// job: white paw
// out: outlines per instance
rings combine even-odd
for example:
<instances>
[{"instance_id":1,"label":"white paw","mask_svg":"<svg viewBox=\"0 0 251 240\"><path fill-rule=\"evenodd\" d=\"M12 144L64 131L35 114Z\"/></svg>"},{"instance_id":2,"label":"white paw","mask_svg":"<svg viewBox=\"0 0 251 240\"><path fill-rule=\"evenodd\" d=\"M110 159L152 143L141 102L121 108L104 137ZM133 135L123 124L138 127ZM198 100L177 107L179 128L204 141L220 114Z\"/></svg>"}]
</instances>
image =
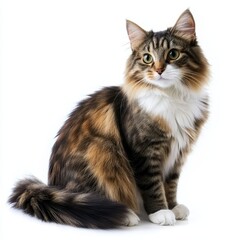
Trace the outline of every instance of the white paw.
<instances>
[{"instance_id":1,"label":"white paw","mask_svg":"<svg viewBox=\"0 0 251 240\"><path fill-rule=\"evenodd\" d=\"M128 226L134 226L138 224L140 220L138 216L131 210L129 210L129 214L128 212L127 216L124 221L123 225Z\"/></svg>"},{"instance_id":2,"label":"white paw","mask_svg":"<svg viewBox=\"0 0 251 240\"><path fill-rule=\"evenodd\" d=\"M176 222L174 213L171 210L165 209L161 210L160 210L154 213L149 215L149 218L151 222L161 225L174 225L175 223Z\"/></svg>"},{"instance_id":3,"label":"white paw","mask_svg":"<svg viewBox=\"0 0 251 240\"><path fill-rule=\"evenodd\" d=\"M183 220L187 218L189 214L189 209L184 205L180 204L176 206L172 209L173 214L174 213L176 220Z\"/></svg>"}]
</instances>

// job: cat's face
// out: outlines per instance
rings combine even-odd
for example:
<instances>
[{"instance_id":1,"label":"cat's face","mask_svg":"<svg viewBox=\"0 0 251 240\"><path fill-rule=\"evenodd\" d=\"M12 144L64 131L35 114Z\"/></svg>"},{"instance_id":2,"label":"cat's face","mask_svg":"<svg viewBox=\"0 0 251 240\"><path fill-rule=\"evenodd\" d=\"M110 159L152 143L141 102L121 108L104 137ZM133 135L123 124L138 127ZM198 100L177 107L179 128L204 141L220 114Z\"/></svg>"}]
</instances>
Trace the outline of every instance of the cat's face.
<instances>
[{"instance_id":1,"label":"cat's face","mask_svg":"<svg viewBox=\"0 0 251 240\"><path fill-rule=\"evenodd\" d=\"M149 86L164 89L174 87L178 89L184 88L196 90L200 89L204 85L207 78L208 70L208 64L200 48L197 44L195 33L195 25L194 20L189 10L186 10L179 18L174 27L161 32L147 32L134 23L127 20L127 29L133 52L128 61L126 74L127 80L136 86Z\"/></svg>"}]
</instances>

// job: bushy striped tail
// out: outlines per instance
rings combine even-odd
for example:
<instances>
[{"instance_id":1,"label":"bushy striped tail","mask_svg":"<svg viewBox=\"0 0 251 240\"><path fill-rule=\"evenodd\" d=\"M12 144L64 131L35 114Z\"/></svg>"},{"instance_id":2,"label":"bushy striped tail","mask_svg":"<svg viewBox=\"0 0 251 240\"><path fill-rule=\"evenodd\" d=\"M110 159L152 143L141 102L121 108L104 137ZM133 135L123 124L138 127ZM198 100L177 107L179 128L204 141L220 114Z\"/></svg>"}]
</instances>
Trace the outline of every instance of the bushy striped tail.
<instances>
[{"instance_id":1,"label":"bushy striped tail","mask_svg":"<svg viewBox=\"0 0 251 240\"><path fill-rule=\"evenodd\" d=\"M104 229L120 227L125 221L130 210L125 206L119 203L117 203L92 193L83 194L79 193L72 193L65 190L61 190L44 184L37 179L33 178L34 179L26 179L18 182L13 191L13 194L10 196L9 201L16 209L21 209L26 213L47 222L57 222L55 223L65 224L77 227L92 228L99 228Z\"/></svg>"}]
</instances>

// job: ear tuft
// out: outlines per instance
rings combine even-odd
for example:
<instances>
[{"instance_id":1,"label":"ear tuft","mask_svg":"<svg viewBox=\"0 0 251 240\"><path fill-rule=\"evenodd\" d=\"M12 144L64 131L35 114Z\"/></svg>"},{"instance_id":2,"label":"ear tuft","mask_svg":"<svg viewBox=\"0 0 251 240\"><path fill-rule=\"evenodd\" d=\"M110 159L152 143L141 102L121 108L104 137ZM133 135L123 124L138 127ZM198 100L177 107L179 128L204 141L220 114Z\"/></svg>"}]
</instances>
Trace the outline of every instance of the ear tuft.
<instances>
[{"instance_id":1,"label":"ear tuft","mask_svg":"<svg viewBox=\"0 0 251 240\"><path fill-rule=\"evenodd\" d=\"M147 32L140 27L132 21L126 20L126 25L128 36L130 40L132 50L136 50L139 46L145 39L147 35Z\"/></svg>"},{"instance_id":2,"label":"ear tuft","mask_svg":"<svg viewBox=\"0 0 251 240\"><path fill-rule=\"evenodd\" d=\"M177 33L183 35L181 36L189 40L193 40L196 39L195 28L195 22L193 17L189 9L187 9L181 14L175 25L172 29L173 32L179 32Z\"/></svg>"}]
</instances>

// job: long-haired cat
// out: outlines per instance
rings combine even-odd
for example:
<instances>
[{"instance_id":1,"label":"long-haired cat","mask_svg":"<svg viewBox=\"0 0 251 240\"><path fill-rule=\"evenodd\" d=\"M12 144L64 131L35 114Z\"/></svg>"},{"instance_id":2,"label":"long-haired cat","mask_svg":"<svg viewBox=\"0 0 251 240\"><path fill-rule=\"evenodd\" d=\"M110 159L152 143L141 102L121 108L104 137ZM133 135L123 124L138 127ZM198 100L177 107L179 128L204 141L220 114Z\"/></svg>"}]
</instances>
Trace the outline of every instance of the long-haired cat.
<instances>
[{"instance_id":1,"label":"long-haired cat","mask_svg":"<svg viewBox=\"0 0 251 240\"><path fill-rule=\"evenodd\" d=\"M48 179L48 186L33 177L18 182L8 201L16 208L21 209L26 213L48 222L53 222L80 227L95 228L111 228L123 225L131 226L138 224L139 202L143 200L144 208L151 222L162 225L173 225L177 219L182 220L188 216L189 212L185 206L177 203L176 196L177 186L182 166L208 115L208 98L205 88L208 76L208 64L196 39L194 19L190 11L186 10L178 19L174 26L161 32L146 31L131 21L127 21L127 29L132 51L127 63L125 75L125 83L120 87L107 87L95 93L81 102L71 114L59 132L51 154Z\"/></svg>"}]
</instances>

